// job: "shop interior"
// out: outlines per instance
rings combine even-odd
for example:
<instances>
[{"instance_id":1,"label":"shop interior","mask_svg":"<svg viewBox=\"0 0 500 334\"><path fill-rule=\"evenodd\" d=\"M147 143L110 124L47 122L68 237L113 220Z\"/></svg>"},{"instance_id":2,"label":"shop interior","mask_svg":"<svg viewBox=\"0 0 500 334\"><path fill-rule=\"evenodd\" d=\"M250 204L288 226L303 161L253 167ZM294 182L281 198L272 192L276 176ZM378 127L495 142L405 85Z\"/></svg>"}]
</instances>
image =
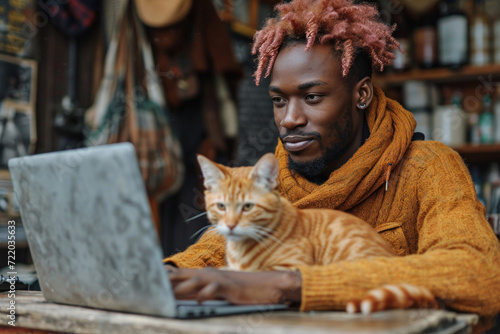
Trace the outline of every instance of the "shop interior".
<instances>
[{"instance_id":1,"label":"shop interior","mask_svg":"<svg viewBox=\"0 0 500 334\"><path fill-rule=\"evenodd\" d=\"M165 17L134 6L127 1L80 1L83 5L76 10L63 1L0 1L0 60L2 105L0 116L0 247L7 249L7 221L16 220L16 254L18 264L25 263L29 272L31 263L28 244L23 234L22 223L7 166L8 158L145 138L146 129L140 129L136 136L127 129L114 129L103 121L126 110L139 120L150 102L165 102L169 122L153 130L156 140L175 137L173 152L181 148L184 156L179 162L184 168L184 180L173 177L163 186L153 184L148 187L155 224L165 256L180 251L197 240L193 235L209 223L203 214L203 189L195 157L199 153L223 164L242 166L254 164L264 153L273 152L277 141L272 104L267 92L268 78L256 86L252 75L255 68L251 47L253 35L273 13L277 0L237 0L185 1L191 6L177 9L176 15ZM374 74L373 81L415 115L418 131L424 134L426 140L436 140L452 147L462 156L472 175L478 197L485 206L488 218L497 235L500 231L500 3L496 0L371 0L380 10L382 20L396 25L394 36L401 46L391 67ZM7 251L1 251L0 268L7 266ZM142 117L159 117L153 112ZM130 75L116 76L120 70ZM179 172L173 165L172 176Z\"/></svg>"}]
</instances>

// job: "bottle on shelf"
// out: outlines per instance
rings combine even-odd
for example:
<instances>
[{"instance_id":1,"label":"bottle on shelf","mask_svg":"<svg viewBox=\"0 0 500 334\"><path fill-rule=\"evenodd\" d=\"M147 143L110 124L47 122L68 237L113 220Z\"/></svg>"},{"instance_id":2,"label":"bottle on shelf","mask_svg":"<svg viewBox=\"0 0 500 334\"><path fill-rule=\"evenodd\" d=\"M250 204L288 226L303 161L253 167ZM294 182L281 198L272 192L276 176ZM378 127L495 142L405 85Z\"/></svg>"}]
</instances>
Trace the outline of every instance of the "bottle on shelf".
<instances>
[{"instance_id":1,"label":"bottle on shelf","mask_svg":"<svg viewBox=\"0 0 500 334\"><path fill-rule=\"evenodd\" d=\"M408 70L411 66L411 26L409 17L408 17L403 10L401 13L395 14L392 17L393 23L397 25L393 35L395 39L399 42L400 46L404 53L397 51L395 53L395 57L393 61L392 66L395 71L403 71Z\"/></svg>"},{"instance_id":2,"label":"bottle on shelf","mask_svg":"<svg viewBox=\"0 0 500 334\"><path fill-rule=\"evenodd\" d=\"M484 198L486 202L487 213L490 213L492 208L492 193L493 187L499 183L500 179L500 168L498 163L494 162L489 165L488 171L486 175L485 180L483 187Z\"/></svg>"},{"instance_id":3,"label":"bottle on shelf","mask_svg":"<svg viewBox=\"0 0 500 334\"><path fill-rule=\"evenodd\" d=\"M435 86L428 82L416 80L408 80L403 85L403 102L406 109L411 111L417 123L415 131L424 134L426 140L432 140L432 110L435 105Z\"/></svg>"},{"instance_id":4,"label":"bottle on shelf","mask_svg":"<svg viewBox=\"0 0 500 334\"><path fill-rule=\"evenodd\" d=\"M231 6L227 5L226 6L231 8L233 13L234 18L238 21L246 25L250 25L249 6L249 0L239 0L238 5L234 6L234 2L230 5ZM226 2L221 2L224 3Z\"/></svg>"},{"instance_id":5,"label":"bottle on shelf","mask_svg":"<svg viewBox=\"0 0 500 334\"><path fill-rule=\"evenodd\" d=\"M500 237L500 169L498 163L493 163L490 167L490 171L488 174L488 181L490 181L490 191L489 200L487 208L487 215L489 223L493 228L496 235Z\"/></svg>"},{"instance_id":6,"label":"bottle on shelf","mask_svg":"<svg viewBox=\"0 0 500 334\"><path fill-rule=\"evenodd\" d=\"M494 108L494 142L495 142L500 144L500 87L498 87L496 91L495 101Z\"/></svg>"},{"instance_id":7,"label":"bottle on shelf","mask_svg":"<svg viewBox=\"0 0 500 334\"><path fill-rule=\"evenodd\" d=\"M498 15L493 22L492 28L493 32L493 62L496 64L500 64L500 15Z\"/></svg>"},{"instance_id":8,"label":"bottle on shelf","mask_svg":"<svg viewBox=\"0 0 500 334\"><path fill-rule=\"evenodd\" d=\"M489 16L485 13L484 0L475 0L475 12L471 19L470 30L470 61L472 65L483 66L491 63L491 46L490 41L491 35L491 25Z\"/></svg>"},{"instance_id":9,"label":"bottle on shelf","mask_svg":"<svg viewBox=\"0 0 500 334\"><path fill-rule=\"evenodd\" d=\"M481 134L479 124L479 113L473 112L472 112L468 114L468 121L469 135L468 142L474 145L479 145L481 142Z\"/></svg>"},{"instance_id":10,"label":"bottle on shelf","mask_svg":"<svg viewBox=\"0 0 500 334\"><path fill-rule=\"evenodd\" d=\"M480 138L480 144L492 144L494 141L493 137L494 133L494 118L493 114L491 110L491 95L487 94L483 96L483 100L482 111L479 118Z\"/></svg>"},{"instance_id":11,"label":"bottle on shelf","mask_svg":"<svg viewBox=\"0 0 500 334\"><path fill-rule=\"evenodd\" d=\"M438 59L436 21L435 15L431 11L430 13L424 14L418 22L414 31L414 60L419 67L425 69L435 67L437 64Z\"/></svg>"},{"instance_id":12,"label":"bottle on shelf","mask_svg":"<svg viewBox=\"0 0 500 334\"><path fill-rule=\"evenodd\" d=\"M462 108L462 94L457 90L453 95L450 102L444 105L439 106L434 110L433 119L433 131L432 133L433 139L453 147L464 145L466 141L467 123L467 116L465 112Z\"/></svg>"},{"instance_id":13,"label":"bottle on shelf","mask_svg":"<svg viewBox=\"0 0 500 334\"><path fill-rule=\"evenodd\" d=\"M459 7L458 0L447 0L440 3L440 16L437 21L438 44L439 56L439 62L441 66L452 67L459 67L468 63L469 38L468 33L468 20L467 16Z\"/></svg>"},{"instance_id":14,"label":"bottle on shelf","mask_svg":"<svg viewBox=\"0 0 500 334\"><path fill-rule=\"evenodd\" d=\"M483 184L480 170L478 166L476 165L471 165L470 167L469 165L469 170L475 189L478 200L486 207L486 202L483 196Z\"/></svg>"}]
</instances>

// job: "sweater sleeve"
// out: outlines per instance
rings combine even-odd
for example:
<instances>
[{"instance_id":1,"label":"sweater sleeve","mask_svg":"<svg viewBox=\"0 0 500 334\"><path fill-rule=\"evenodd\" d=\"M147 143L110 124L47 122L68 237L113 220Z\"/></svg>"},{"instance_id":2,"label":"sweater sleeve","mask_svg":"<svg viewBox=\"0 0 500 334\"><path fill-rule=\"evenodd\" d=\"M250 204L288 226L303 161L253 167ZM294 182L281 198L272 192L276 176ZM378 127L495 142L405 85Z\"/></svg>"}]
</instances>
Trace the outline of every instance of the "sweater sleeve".
<instances>
[{"instance_id":1,"label":"sweater sleeve","mask_svg":"<svg viewBox=\"0 0 500 334\"><path fill-rule=\"evenodd\" d=\"M486 220L484 207L477 199L473 184L467 169L459 155L448 149L443 149L441 153L434 155L420 172L417 189L417 195L420 207L417 220L418 240L418 253L402 257L362 259L357 261L336 263L324 266L305 266L299 267L303 280L301 310L326 309L344 309L347 302L364 296L368 290L379 287L384 284L407 283L426 287L447 306L458 311L470 312L485 316L491 316L500 312L500 244Z\"/></svg>"},{"instance_id":2,"label":"sweater sleeve","mask_svg":"<svg viewBox=\"0 0 500 334\"><path fill-rule=\"evenodd\" d=\"M200 239L193 245L187 248L184 252L178 253L170 257L165 258L163 262L167 264L168 263L180 268L186 268L221 267L226 264L225 255L225 238L221 235L214 233L212 228L204 233Z\"/></svg>"}]
</instances>

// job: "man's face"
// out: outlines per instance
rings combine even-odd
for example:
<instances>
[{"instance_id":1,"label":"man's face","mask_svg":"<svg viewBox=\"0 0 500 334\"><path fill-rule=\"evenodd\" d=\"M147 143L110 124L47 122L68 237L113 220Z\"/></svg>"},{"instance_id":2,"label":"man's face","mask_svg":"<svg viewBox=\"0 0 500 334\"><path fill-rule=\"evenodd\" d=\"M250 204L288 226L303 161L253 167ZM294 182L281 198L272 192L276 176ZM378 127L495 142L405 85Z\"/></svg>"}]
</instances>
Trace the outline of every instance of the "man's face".
<instances>
[{"instance_id":1,"label":"man's face","mask_svg":"<svg viewBox=\"0 0 500 334\"><path fill-rule=\"evenodd\" d=\"M305 177L315 182L320 183L328 178L329 174L347 161L360 145L362 128L362 111L356 109L357 95L347 88L347 84L342 76L340 63L333 54L330 46L320 45L315 45L308 51L304 51L304 44L299 44L284 48L280 52L273 67L269 92L274 104L274 116L281 140L290 157L290 168L296 170Z\"/></svg>"}]
</instances>

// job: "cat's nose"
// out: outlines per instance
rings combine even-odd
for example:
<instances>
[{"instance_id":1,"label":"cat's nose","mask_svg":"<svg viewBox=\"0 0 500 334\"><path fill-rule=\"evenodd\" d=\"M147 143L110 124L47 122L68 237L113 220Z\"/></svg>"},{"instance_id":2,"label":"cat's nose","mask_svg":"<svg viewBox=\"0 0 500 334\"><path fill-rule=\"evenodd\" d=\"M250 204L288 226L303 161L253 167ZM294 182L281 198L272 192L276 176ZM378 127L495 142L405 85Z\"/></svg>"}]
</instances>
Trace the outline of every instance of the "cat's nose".
<instances>
[{"instance_id":1,"label":"cat's nose","mask_svg":"<svg viewBox=\"0 0 500 334\"><path fill-rule=\"evenodd\" d=\"M231 232L236 226L236 224L227 224L227 226Z\"/></svg>"}]
</instances>

